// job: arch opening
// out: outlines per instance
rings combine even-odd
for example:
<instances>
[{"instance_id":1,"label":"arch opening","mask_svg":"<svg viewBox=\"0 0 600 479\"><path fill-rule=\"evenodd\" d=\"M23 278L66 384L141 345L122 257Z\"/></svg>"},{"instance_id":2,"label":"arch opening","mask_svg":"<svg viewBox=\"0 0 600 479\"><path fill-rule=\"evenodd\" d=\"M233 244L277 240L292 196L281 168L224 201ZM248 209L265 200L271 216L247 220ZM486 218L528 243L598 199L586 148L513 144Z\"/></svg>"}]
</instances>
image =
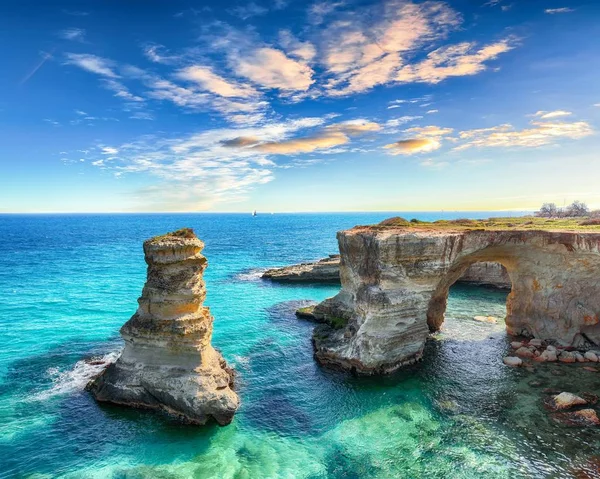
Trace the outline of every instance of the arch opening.
<instances>
[{"instance_id":1,"label":"arch opening","mask_svg":"<svg viewBox=\"0 0 600 479\"><path fill-rule=\"evenodd\" d=\"M440 280L429 302L427 312L427 324L430 332L438 332L444 323L451 287L456 284L466 284L479 287L490 286L508 291L506 303L506 318L509 314L512 291L512 280L507 266L511 262L500 259L488 259L466 258L452 266Z\"/></svg>"}]
</instances>

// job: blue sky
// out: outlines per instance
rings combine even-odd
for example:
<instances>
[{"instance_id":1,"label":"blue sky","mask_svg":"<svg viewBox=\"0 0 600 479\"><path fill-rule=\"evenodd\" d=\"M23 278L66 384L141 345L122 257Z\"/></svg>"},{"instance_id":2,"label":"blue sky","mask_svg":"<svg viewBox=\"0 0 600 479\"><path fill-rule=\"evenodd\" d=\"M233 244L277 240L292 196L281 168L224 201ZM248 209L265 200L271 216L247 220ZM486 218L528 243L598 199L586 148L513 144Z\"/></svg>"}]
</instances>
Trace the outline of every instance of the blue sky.
<instances>
[{"instance_id":1,"label":"blue sky","mask_svg":"<svg viewBox=\"0 0 600 479\"><path fill-rule=\"evenodd\" d=\"M567 202L578 199L600 208L599 174L600 68L600 6L598 2L493 0L444 2L339 0L308 2L297 0L135 2L119 0L64 2L4 1L0 7L0 62L0 212L233 211L489 210L534 209L544 201Z\"/></svg>"}]
</instances>

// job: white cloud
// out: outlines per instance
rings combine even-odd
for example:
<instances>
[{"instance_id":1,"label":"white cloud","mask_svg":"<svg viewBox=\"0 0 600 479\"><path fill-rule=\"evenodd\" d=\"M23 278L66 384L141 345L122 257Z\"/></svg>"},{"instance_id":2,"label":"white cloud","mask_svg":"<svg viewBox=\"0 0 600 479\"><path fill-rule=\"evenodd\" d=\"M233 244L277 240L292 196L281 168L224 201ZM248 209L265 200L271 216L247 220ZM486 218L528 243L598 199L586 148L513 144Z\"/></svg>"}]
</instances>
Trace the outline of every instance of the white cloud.
<instances>
[{"instance_id":1,"label":"white cloud","mask_svg":"<svg viewBox=\"0 0 600 479\"><path fill-rule=\"evenodd\" d=\"M136 192L137 210L172 211L189 211L206 209L217 203L230 203L240 201L256 186L272 181L274 177L273 168L287 163L277 165L269 158L268 154L279 154L274 146L254 147L257 140L263 145L290 144L295 134L303 129L323 126L323 118L309 118L269 124L259 127L213 129L181 138L170 138L149 136L117 147L100 146L95 150L99 157L91 158L93 165L111 171L118 176L129 174L145 174L158 180L155 185ZM301 151L313 151L302 146ZM110 156L117 153L119 158Z\"/></svg>"},{"instance_id":2,"label":"white cloud","mask_svg":"<svg viewBox=\"0 0 600 479\"><path fill-rule=\"evenodd\" d=\"M560 117L568 116L572 115L572 112L561 110L557 110L555 111L539 111L537 112L533 115L542 119L548 119Z\"/></svg>"},{"instance_id":3,"label":"white cloud","mask_svg":"<svg viewBox=\"0 0 600 479\"><path fill-rule=\"evenodd\" d=\"M431 159L427 159L420 162L420 165L426 168L437 170L435 169L441 169L445 168L450 165L450 163L445 161L436 161Z\"/></svg>"},{"instance_id":4,"label":"white cloud","mask_svg":"<svg viewBox=\"0 0 600 479\"><path fill-rule=\"evenodd\" d=\"M436 109L433 109L429 110L425 113L428 114L434 114L439 112L440 111Z\"/></svg>"},{"instance_id":5,"label":"white cloud","mask_svg":"<svg viewBox=\"0 0 600 479\"><path fill-rule=\"evenodd\" d=\"M62 38L66 40L83 42L85 35L85 30L78 28L71 28L60 31L58 35Z\"/></svg>"},{"instance_id":6,"label":"white cloud","mask_svg":"<svg viewBox=\"0 0 600 479\"><path fill-rule=\"evenodd\" d=\"M383 4L370 7L366 10L349 13L346 19L335 22L328 27L323 44L324 51L322 61L331 78L326 86L330 95L338 96L367 91L377 85L393 82L403 62L402 56L414 51L425 43L441 38L449 29L457 26L460 22L460 16L445 4L440 2L428 2L420 4L397 0L392 0Z\"/></svg>"},{"instance_id":7,"label":"white cloud","mask_svg":"<svg viewBox=\"0 0 600 479\"><path fill-rule=\"evenodd\" d=\"M145 46L143 52L146 57L151 61L155 63L167 64L171 64L177 62L181 57L174 55L170 55L167 51L164 46L156 44L150 44Z\"/></svg>"},{"instance_id":8,"label":"white cloud","mask_svg":"<svg viewBox=\"0 0 600 479\"><path fill-rule=\"evenodd\" d=\"M545 13L549 14L553 14L570 13L575 11L574 9L566 7L563 7L559 8L553 8L545 9Z\"/></svg>"},{"instance_id":9,"label":"white cloud","mask_svg":"<svg viewBox=\"0 0 600 479\"><path fill-rule=\"evenodd\" d=\"M124 100L132 102L142 102L145 100L141 97L133 94L120 82L116 80L110 79L104 79L102 83L105 88L114 92L116 97L122 98Z\"/></svg>"},{"instance_id":10,"label":"white cloud","mask_svg":"<svg viewBox=\"0 0 600 479\"><path fill-rule=\"evenodd\" d=\"M555 121L543 121L535 120L530 122L530 127L519 130L509 124L505 124L487 128L462 131L459 134L459 139L465 142L454 149L461 150L473 147L485 148L494 147L509 147L531 148L555 144L558 140L569 139L581 139L594 133L591 125L584 121L567 122Z\"/></svg>"},{"instance_id":11,"label":"white cloud","mask_svg":"<svg viewBox=\"0 0 600 479\"><path fill-rule=\"evenodd\" d=\"M181 79L193 82L199 85L202 89L223 97L248 97L255 96L259 93L255 89L249 86L230 81L214 73L210 67L196 65L185 68L177 72L176 76Z\"/></svg>"},{"instance_id":12,"label":"white cloud","mask_svg":"<svg viewBox=\"0 0 600 479\"><path fill-rule=\"evenodd\" d=\"M263 87L277 89L284 91L307 91L314 82L312 77L313 71L308 65L300 61L288 57L281 51L273 48L266 47L255 50L248 54L238 58L234 65L235 73L246 78Z\"/></svg>"},{"instance_id":13,"label":"white cloud","mask_svg":"<svg viewBox=\"0 0 600 479\"><path fill-rule=\"evenodd\" d=\"M90 54L84 54L66 53L67 60L66 63L77 66L80 68L93 73L110 78L116 78L120 77L114 72L115 63L110 60Z\"/></svg>"},{"instance_id":14,"label":"white cloud","mask_svg":"<svg viewBox=\"0 0 600 479\"><path fill-rule=\"evenodd\" d=\"M246 20L253 17L260 16L264 15L268 13L268 9L257 4L253 2L246 3L248 4L238 6L229 10L229 13L233 15L238 17L243 20Z\"/></svg>"},{"instance_id":15,"label":"white cloud","mask_svg":"<svg viewBox=\"0 0 600 479\"><path fill-rule=\"evenodd\" d=\"M428 54L426 59L416 64L403 66L399 71L395 79L399 82L404 83L420 82L436 84L450 77L474 75L487 69L486 62L496 59L500 54L505 53L513 49L513 40L506 39L499 42L494 43L475 50L475 43L464 42L456 45L444 46Z\"/></svg>"},{"instance_id":16,"label":"white cloud","mask_svg":"<svg viewBox=\"0 0 600 479\"><path fill-rule=\"evenodd\" d=\"M308 41L304 42L299 41L289 30L281 30L279 33L279 43L289 56L308 62L314 59L317 53L314 45Z\"/></svg>"}]
</instances>

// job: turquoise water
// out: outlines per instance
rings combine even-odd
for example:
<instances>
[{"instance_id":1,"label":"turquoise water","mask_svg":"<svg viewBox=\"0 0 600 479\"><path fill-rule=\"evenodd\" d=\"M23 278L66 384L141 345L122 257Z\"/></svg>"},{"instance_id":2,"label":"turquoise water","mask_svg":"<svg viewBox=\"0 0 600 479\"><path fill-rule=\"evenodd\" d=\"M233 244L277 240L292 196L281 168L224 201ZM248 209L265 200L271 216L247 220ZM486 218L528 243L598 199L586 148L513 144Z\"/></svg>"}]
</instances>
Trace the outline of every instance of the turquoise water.
<instances>
[{"instance_id":1,"label":"turquoise water","mask_svg":"<svg viewBox=\"0 0 600 479\"><path fill-rule=\"evenodd\" d=\"M0 216L0 477L136 478L456 478L571 477L600 451L600 434L597 430L565 428L551 421L541 405L543 388L554 387L575 392L600 391L600 373L587 372L577 365L538 365L534 371L506 368L500 360L509 348L502 323L484 324L471 320L474 315L505 316L505 293L483 288L453 287L444 330L428 343L424 362L386 378L358 378L321 369L313 361L310 337L313 324L294 318L296 307L336 294L336 286L279 285L259 280L260 268L316 259L336 251L335 232L358 224L369 224L391 215L371 214L247 215L184 215ZM121 346L118 329L133 313L146 275L141 246L143 239L185 226L193 227L206 244L208 300L215 318L214 343L239 373L238 388L243 403L233 423L226 428L182 426L154 413L96 404L82 388L94 371L84 360L93 357L116 356ZM442 215L404 214L431 220ZM456 213L444 217L488 216Z\"/></svg>"}]
</instances>

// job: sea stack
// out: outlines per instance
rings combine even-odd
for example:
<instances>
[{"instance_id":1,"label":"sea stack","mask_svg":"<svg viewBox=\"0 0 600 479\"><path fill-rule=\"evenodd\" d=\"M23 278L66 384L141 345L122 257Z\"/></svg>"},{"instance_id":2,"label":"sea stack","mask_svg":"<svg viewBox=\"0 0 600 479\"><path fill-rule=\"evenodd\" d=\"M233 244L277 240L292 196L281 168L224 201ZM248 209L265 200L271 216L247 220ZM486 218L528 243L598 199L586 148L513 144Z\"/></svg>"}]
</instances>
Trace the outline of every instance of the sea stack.
<instances>
[{"instance_id":1,"label":"sea stack","mask_svg":"<svg viewBox=\"0 0 600 479\"><path fill-rule=\"evenodd\" d=\"M176 231L144 241L145 260L148 265L146 282L138 302L138 311L119 330L126 344L119 359L89 384L88 388L97 400L135 407L162 410L189 423L203 425L212 417L221 425L230 424L239 404L239 399L233 388L233 370L229 368L220 353L211 346L213 320L208 307L203 306L205 286L202 276L208 262L201 252L204 245L190 228Z\"/></svg>"}]
</instances>

